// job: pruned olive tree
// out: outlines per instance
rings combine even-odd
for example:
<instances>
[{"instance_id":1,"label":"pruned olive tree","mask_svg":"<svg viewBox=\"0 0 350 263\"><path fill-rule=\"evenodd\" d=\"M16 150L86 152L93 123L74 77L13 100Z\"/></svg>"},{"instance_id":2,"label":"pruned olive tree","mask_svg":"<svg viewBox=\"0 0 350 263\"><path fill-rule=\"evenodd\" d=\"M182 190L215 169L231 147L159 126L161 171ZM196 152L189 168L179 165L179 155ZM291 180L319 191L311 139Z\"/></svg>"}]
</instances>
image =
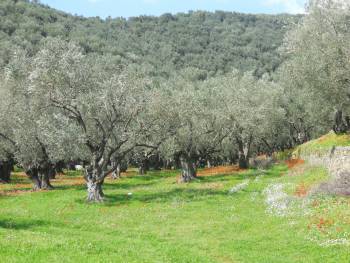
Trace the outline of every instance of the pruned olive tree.
<instances>
[{"instance_id":1,"label":"pruned olive tree","mask_svg":"<svg viewBox=\"0 0 350 263\"><path fill-rule=\"evenodd\" d=\"M33 59L33 69L30 73L30 86L33 93L46 99L46 106L63 115L69 124L74 124L80 138L73 143L85 151L88 158L89 164L85 171L85 178L87 185L88 194L87 201L103 201L104 194L102 188L106 176L118 168L110 165L113 156L123 157L138 145L138 141L146 132L148 126L143 115L148 101L148 97L144 83L140 78L123 73L113 65L108 63L108 58L86 57L77 45L57 39L45 41L43 47ZM65 126L60 129L65 130Z\"/></svg>"},{"instance_id":2,"label":"pruned olive tree","mask_svg":"<svg viewBox=\"0 0 350 263\"><path fill-rule=\"evenodd\" d=\"M220 104L221 110L221 114L223 115L228 136L231 142L235 143L238 151L238 162L240 168L248 168L249 164L249 159L252 154L254 144L262 144L262 139L274 137L271 126L283 118L284 113L282 108L278 104L279 88L273 83L265 79L256 80L251 73L247 73L243 74L235 71L231 74L224 77L211 80L208 85L215 87L217 100Z\"/></svg>"},{"instance_id":3,"label":"pruned olive tree","mask_svg":"<svg viewBox=\"0 0 350 263\"><path fill-rule=\"evenodd\" d=\"M208 155L220 149L221 143L226 136L224 132L223 124L216 111L218 102L213 100L213 90L205 87L199 84L189 82L183 79L176 79L171 81L167 84L162 101L166 104L166 110L162 116L165 122L169 122L173 124L172 128L172 134L160 147L162 153L165 157L178 159L182 171L181 182L189 182L196 177L197 162L200 157Z\"/></svg>"},{"instance_id":4,"label":"pruned olive tree","mask_svg":"<svg viewBox=\"0 0 350 263\"><path fill-rule=\"evenodd\" d=\"M7 99L7 91L5 87L4 78L3 73L0 76L0 182L9 183L14 162L14 151L15 149L13 140L11 139L12 135L10 128L8 125L8 119L6 115L7 109L9 107Z\"/></svg>"},{"instance_id":5,"label":"pruned olive tree","mask_svg":"<svg viewBox=\"0 0 350 263\"><path fill-rule=\"evenodd\" d=\"M50 177L55 173L55 166L60 160L64 160L68 156L74 156L73 151L74 147L69 147L71 137L67 137L67 133L59 130L61 126L66 126L65 120L58 114L54 114L54 112L45 106L45 99L41 96L36 96L32 91L30 85L30 73L33 69L32 58L28 57L24 52L15 51L11 61L5 71L1 87L2 93L1 99L1 104L0 145L10 153L19 165L24 168L29 177L32 181L34 190L45 189L51 189Z\"/></svg>"},{"instance_id":6,"label":"pruned olive tree","mask_svg":"<svg viewBox=\"0 0 350 263\"><path fill-rule=\"evenodd\" d=\"M292 122L297 126L302 127L299 132L302 137L307 136L311 129L320 128L319 134L331 128L333 122L333 128L335 132L344 132L350 130L350 80L349 76L350 70L350 25L349 21L350 11L350 5L348 1L328 0L312 0L309 5L307 14L296 28L287 34L283 48L284 52L289 58L282 68L280 75L281 82L285 87L287 92L294 94L292 98L296 98L295 109L299 111ZM303 98L299 95L306 96Z\"/></svg>"}]
</instances>

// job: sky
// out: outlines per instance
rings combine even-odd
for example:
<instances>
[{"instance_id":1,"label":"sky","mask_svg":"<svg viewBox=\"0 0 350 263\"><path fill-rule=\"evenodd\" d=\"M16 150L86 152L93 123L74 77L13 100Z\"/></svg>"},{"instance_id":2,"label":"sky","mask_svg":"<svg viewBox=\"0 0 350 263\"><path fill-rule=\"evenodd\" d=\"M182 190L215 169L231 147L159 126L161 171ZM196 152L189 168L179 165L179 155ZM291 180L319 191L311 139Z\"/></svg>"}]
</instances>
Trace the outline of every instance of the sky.
<instances>
[{"instance_id":1,"label":"sky","mask_svg":"<svg viewBox=\"0 0 350 263\"><path fill-rule=\"evenodd\" d=\"M245 13L264 13L268 14L285 13L303 13L307 0L41 0L40 2L54 8L74 14L86 16L98 16L102 18L110 17L129 17L143 15L160 15L166 13L171 13L186 12L190 10L200 10L213 11L218 10L229 11L233 11Z\"/></svg>"}]
</instances>

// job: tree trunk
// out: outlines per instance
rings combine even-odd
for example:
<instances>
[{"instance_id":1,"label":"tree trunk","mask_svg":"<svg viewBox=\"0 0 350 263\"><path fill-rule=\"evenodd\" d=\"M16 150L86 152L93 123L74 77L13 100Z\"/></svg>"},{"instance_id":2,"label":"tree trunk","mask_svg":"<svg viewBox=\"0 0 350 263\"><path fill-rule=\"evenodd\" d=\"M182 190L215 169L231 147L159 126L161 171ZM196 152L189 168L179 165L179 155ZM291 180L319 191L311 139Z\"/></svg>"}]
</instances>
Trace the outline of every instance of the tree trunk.
<instances>
[{"instance_id":1,"label":"tree trunk","mask_svg":"<svg viewBox=\"0 0 350 263\"><path fill-rule=\"evenodd\" d=\"M103 190L102 187L104 180L101 178L103 178L102 173L103 173L101 167L95 161L96 165L92 165L87 169L86 170L85 178L87 183L87 190L88 194L87 199L88 202L103 202L104 196Z\"/></svg>"},{"instance_id":2,"label":"tree trunk","mask_svg":"<svg viewBox=\"0 0 350 263\"><path fill-rule=\"evenodd\" d=\"M41 182L41 189L45 190L49 190L53 189L53 187L50 182L51 175L54 173L51 168L42 168L44 169L39 169L38 175Z\"/></svg>"},{"instance_id":3,"label":"tree trunk","mask_svg":"<svg viewBox=\"0 0 350 263\"><path fill-rule=\"evenodd\" d=\"M147 173L149 169L148 159L143 159L139 161L139 175L143 175L147 174Z\"/></svg>"},{"instance_id":4,"label":"tree trunk","mask_svg":"<svg viewBox=\"0 0 350 263\"><path fill-rule=\"evenodd\" d=\"M153 167L154 165L154 170L161 170L162 164L162 160L159 154L156 154L156 156L154 160Z\"/></svg>"},{"instance_id":5,"label":"tree trunk","mask_svg":"<svg viewBox=\"0 0 350 263\"><path fill-rule=\"evenodd\" d=\"M167 170L173 169L172 168L172 160L167 159L164 161L164 164L163 168Z\"/></svg>"},{"instance_id":6,"label":"tree trunk","mask_svg":"<svg viewBox=\"0 0 350 263\"><path fill-rule=\"evenodd\" d=\"M147 171L143 165L141 165L138 170L139 171L139 175L144 175L148 172Z\"/></svg>"},{"instance_id":7,"label":"tree trunk","mask_svg":"<svg viewBox=\"0 0 350 263\"><path fill-rule=\"evenodd\" d=\"M350 120L349 116L345 116L345 118L343 118L343 112L340 110L338 110L335 115L334 123L333 128L334 132L337 134L345 133L346 132L350 130Z\"/></svg>"},{"instance_id":8,"label":"tree trunk","mask_svg":"<svg viewBox=\"0 0 350 263\"><path fill-rule=\"evenodd\" d=\"M64 174L64 169L65 165L64 161L60 161L56 163L54 169L55 173L53 173L53 178L50 179L55 179L55 175L58 174Z\"/></svg>"},{"instance_id":9,"label":"tree trunk","mask_svg":"<svg viewBox=\"0 0 350 263\"><path fill-rule=\"evenodd\" d=\"M41 188L41 180L39 178L38 174L38 170L35 168L33 168L28 170L27 169L26 173L31 181L32 181L33 185L33 190L36 191L40 190Z\"/></svg>"},{"instance_id":10,"label":"tree trunk","mask_svg":"<svg viewBox=\"0 0 350 263\"><path fill-rule=\"evenodd\" d=\"M211 164L210 160L207 160L207 168L211 168Z\"/></svg>"},{"instance_id":11,"label":"tree trunk","mask_svg":"<svg viewBox=\"0 0 350 263\"><path fill-rule=\"evenodd\" d=\"M121 176L121 166L119 162L116 166L117 166L116 170L112 172L112 179L119 179Z\"/></svg>"},{"instance_id":12,"label":"tree trunk","mask_svg":"<svg viewBox=\"0 0 350 263\"><path fill-rule=\"evenodd\" d=\"M245 152L239 151L239 168L242 169L247 169L249 166L249 160L245 154L243 153Z\"/></svg>"},{"instance_id":13,"label":"tree trunk","mask_svg":"<svg viewBox=\"0 0 350 263\"><path fill-rule=\"evenodd\" d=\"M181 182L189 182L196 178L197 177L196 170L195 162L190 158L183 156L181 156L180 158L181 170L182 168Z\"/></svg>"},{"instance_id":14,"label":"tree trunk","mask_svg":"<svg viewBox=\"0 0 350 263\"><path fill-rule=\"evenodd\" d=\"M245 144L240 138L236 138L236 139L238 146L238 156L239 168L241 169L245 169L249 168L250 147L252 141L252 137L251 135L247 143Z\"/></svg>"},{"instance_id":15,"label":"tree trunk","mask_svg":"<svg viewBox=\"0 0 350 263\"><path fill-rule=\"evenodd\" d=\"M97 182L92 180L88 180L87 183L88 196L87 199L88 202L102 202L104 198L104 194L102 188L102 182Z\"/></svg>"},{"instance_id":16,"label":"tree trunk","mask_svg":"<svg viewBox=\"0 0 350 263\"><path fill-rule=\"evenodd\" d=\"M0 182L9 183L10 181L11 173L13 170L14 163L13 160L9 160L7 161L0 161Z\"/></svg>"}]
</instances>

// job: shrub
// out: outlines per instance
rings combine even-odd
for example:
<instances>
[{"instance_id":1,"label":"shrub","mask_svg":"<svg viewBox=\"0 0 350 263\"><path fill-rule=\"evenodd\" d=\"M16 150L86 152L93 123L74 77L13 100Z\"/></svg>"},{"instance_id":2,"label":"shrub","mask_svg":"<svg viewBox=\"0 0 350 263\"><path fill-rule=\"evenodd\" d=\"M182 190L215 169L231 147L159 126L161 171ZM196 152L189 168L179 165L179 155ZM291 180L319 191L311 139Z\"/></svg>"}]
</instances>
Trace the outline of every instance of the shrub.
<instances>
[{"instance_id":1,"label":"shrub","mask_svg":"<svg viewBox=\"0 0 350 263\"><path fill-rule=\"evenodd\" d=\"M264 170L269 168L275 163L275 159L271 157L261 156L259 157L257 157L250 160L250 167L256 169L262 169Z\"/></svg>"}]
</instances>

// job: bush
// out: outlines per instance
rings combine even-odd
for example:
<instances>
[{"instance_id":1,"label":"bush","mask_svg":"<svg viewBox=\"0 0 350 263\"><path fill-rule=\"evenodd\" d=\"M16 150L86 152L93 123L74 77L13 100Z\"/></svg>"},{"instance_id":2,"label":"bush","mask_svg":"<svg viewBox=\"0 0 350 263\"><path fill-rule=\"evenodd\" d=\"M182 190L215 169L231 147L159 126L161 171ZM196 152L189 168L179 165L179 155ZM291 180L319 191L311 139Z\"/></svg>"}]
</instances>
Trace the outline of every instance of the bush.
<instances>
[{"instance_id":1,"label":"bush","mask_svg":"<svg viewBox=\"0 0 350 263\"><path fill-rule=\"evenodd\" d=\"M257 157L250 160L250 167L256 169L264 169L264 170L269 168L275 163L275 159L271 157L263 156L259 156L261 157Z\"/></svg>"},{"instance_id":2,"label":"bush","mask_svg":"<svg viewBox=\"0 0 350 263\"><path fill-rule=\"evenodd\" d=\"M289 160L292 158L293 153L293 149L287 149L289 150L285 150L281 152L274 153L274 156L273 156L276 160L280 161L284 161Z\"/></svg>"}]
</instances>

